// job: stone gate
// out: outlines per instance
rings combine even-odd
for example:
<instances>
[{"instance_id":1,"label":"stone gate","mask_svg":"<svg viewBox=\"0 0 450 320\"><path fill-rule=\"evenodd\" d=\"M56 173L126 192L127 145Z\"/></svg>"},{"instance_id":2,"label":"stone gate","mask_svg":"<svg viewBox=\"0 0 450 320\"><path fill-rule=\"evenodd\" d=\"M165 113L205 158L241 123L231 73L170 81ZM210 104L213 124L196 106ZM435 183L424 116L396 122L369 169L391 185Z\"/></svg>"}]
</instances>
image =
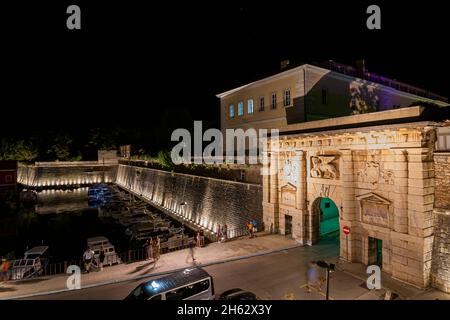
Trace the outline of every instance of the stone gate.
<instances>
[{"instance_id":1,"label":"stone gate","mask_svg":"<svg viewBox=\"0 0 450 320\"><path fill-rule=\"evenodd\" d=\"M282 234L292 233L293 238L305 245L314 245L319 239L320 211L317 207L318 198L331 198L339 209L340 239L340 255L342 259L369 265L375 263L376 245L382 258L380 265L384 271L396 278L423 288L430 283L431 255L433 243L433 212L434 188L433 149L436 137L436 131L430 122L414 123L286 135L282 136L278 141L269 141L265 147L264 155L269 159L266 169L270 169L274 174L263 176L263 216L266 229L271 228ZM347 237L341 230L344 226L351 229Z\"/></svg>"}]
</instances>

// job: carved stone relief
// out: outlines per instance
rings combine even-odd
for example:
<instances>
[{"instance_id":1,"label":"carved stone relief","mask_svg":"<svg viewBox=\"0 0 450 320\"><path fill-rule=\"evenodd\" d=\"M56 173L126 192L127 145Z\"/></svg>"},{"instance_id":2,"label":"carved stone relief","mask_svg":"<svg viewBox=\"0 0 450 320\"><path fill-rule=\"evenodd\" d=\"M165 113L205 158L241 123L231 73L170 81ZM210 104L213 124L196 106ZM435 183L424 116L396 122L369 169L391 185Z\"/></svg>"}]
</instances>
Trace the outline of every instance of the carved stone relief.
<instances>
[{"instance_id":1,"label":"carved stone relief","mask_svg":"<svg viewBox=\"0 0 450 320\"><path fill-rule=\"evenodd\" d=\"M315 156L311 157L311 167L310 171L311 177L315 178L332 179L339 179L339 173L337 161L337 156L333 155L328 155L326 156Z\"/></svg>"},{"instance_id":2,"label":"carved stone relief","mask_svg":"<svg viewBox=\"0 0 450 320\"><path fill-rule=\"evenodd\" d=\"M367 161L364 168L357 173L359 183L360 182L366 182L370 183L374 186L380 183L394 184L394 174L392 170L388 170L382 169L380 163L375 161Z\"/></svg>"},{"instance_id":3,"label":"carved stone relief","mask_svg":"<svg viewBox=\"0 0 450 320\"><path fill-rule=\"evenodd\" d=\"M282 169L283 173L282 175L283 179L286 183L289 183L295 186L298 184L299 170L298 165L298 161L297 161L291 157L289 157L284 160Z\"/></svg>"}]
</instances>

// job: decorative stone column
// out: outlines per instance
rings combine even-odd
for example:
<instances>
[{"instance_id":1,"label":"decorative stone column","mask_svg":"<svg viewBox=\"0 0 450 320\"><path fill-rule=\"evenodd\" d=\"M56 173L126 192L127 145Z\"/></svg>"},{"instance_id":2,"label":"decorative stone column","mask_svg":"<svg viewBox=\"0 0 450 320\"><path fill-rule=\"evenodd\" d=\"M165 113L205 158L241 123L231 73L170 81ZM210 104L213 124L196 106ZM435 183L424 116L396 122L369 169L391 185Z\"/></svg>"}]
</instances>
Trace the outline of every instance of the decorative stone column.
<instances>
[{"instance_id":1,"label":"decorative stone column","mask_svg":"<svg viewBox=\"0 0 450 320\"><path fill-rule=\"evenodd\" d=\"M268 175L263 176L263 219L266 231L271 231L277 233L279 229L279 217L278 174L278 156L277 152L270 152L266 154L269 158L269 161L267 167L269 170L265 173Z\"/></svg>"},{"instance_id":2,"label":"decorative stone column","mask_svg":"<svg viewBox=\"0 0 450 320\"><path fill-rule=\"evenodd\" d=\"M300 230L298 231L299 237L298 237L301 243L306 243L306 234L307 212L307 208L306 204L307 196L307 185L306 181L307 177L306 172L306 153L301 150L296 150L295 160L298 164L297 192L296 197L297 202L296 204L296 208L298 211L298 216L299 224L298 226Z\"/></svg>"},{"instance_id":3,"label":"decorative stone column","mask_svg":"<svg viewBox=\"0 0 450 320\"><path fill-rule=\"evenodd\" d=\"M274 204L278 204L278 192L279 194L278 187L278 154L273 152L270 155L270 188L269 193L270 203Z\"/></svg>"},{"instance_id":4,"label":"decorative stone column","mask_svg":"<svg viewBox=\"0 0 450 320\"><path fill-rule=\"evenodd\" d=\"M340 176L342 188L342 201L340 209L340 239L341 243L340 248L340 256L344 259L350 261L361 259L361 240L358 236L356 228L353 228L353 222L355 219L358 206L355 196L355 188L353 158L354 151L347 149L341 150L342 158L340 172ZM345 235L342 230L345 224L351 231L349 235Z\"/></svg>"},{"instance_id":5,"label":"decorative stone column","mask_svg":"<svg viewBox=\"0 0 450 320\"><path fill-rule=\"evenodd\" d=\"M394 218L393 225L394 231L401 233L408 233L408 164L408 158L406 150L398 149L394 149L395 168L394 169Z\"/></svg>"},{"instance_id":6,"label":"decorative stone column","mask_svg":"<svg viewBox=\"0 0 450 320\"><path fill-rule=\"evenodd\" d=\"M270 199L269 174L269 168L270 170L269 163L269 155L267 151L263 151L263 166L261 174L262 174L263 186L263 203L269 203Z\"/></svg>"}]
</instances>

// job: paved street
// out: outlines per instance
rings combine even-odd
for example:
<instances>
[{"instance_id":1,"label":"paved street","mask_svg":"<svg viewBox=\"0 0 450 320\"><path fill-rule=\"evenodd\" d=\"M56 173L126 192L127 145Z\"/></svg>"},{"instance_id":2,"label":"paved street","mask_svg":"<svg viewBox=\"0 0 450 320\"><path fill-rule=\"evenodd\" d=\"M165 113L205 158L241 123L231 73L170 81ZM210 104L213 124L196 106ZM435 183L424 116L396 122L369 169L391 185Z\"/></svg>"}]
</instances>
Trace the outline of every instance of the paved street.
<instances>
[{"instance_id":1,"label":"paved street","mask_svg":"<svg viewBox=\"0 0 450 320\"><path fill-rule=\"evenodd\" d=\"M325 298L323 294L315 291L308 293L305 288L307 264L309 260L326 259L334 259L338 254L338 248L334 242L325 242L313 247L303 247L287 250L277 253L230 262L209 266L205 268L214 278L214 283L217 294L231 288L238 287L252 291L262 299L279 299L286 300L309 299L317 300ZM44 296L40 296L32 299L122 299L136 286L144 280L120 283ZM330 295L332 299L357 299L361 297L370 297L368 289L359 286L364 282L342 272L337 272L332 275L330 283Z\"/></svg>"},{"instance_id":2,"label":"paved street","mask_svg":"<svg viewBox=\"0 0 450 320\"><path fill-rule=\"evenodd\" d=\"M308 262L312 260L323 260L337 263L335 272L330 275L330 299L339 300L370 300L383 299L387 288L398 295L402 299L450 299L450 295L445 294L434 289L421 290L398 281L383 273L382 278L382 289L370 291L366 288L366 267L360 264L343 262L338 260L339 247L335 240L327 240L313 246L292 246L292 242L283 237L271 235L252 239L244 239L223 244L212 244L205 248L199 249L196 256L200 264L210 264L203 268L213 276L216 294L219 294L226 290L237 287L254 292L261 299L290 300L325 300L324 292L315 291L308 293L305 287ZM164 255L155 270L150 263L143 262L117 266L115 270L106 268L104 272L83 275L82 284L103 276L103 281L110 279L124 279L119 283L112 283L83 289L25 298L36 300L122 300L140 283L146 280L159 277L151 274L172 270L176 267L189 266L185 262L188 255L187 249ZM20 296L19 292L25 292L23 286L30 288L38 289L53 283L65 282L65 275L49 279L37 279L21 284L0 287L0 292L5 298L9 295ZM127 280L124 276L132 277L137 276L145 277L146 273L149 277L136 280ZM270 246L279 248L270 254L266 249ZM256 250L262 254L250 255ZM219 256L223 259L210 260Z\"/></svg>"}]
</instances>

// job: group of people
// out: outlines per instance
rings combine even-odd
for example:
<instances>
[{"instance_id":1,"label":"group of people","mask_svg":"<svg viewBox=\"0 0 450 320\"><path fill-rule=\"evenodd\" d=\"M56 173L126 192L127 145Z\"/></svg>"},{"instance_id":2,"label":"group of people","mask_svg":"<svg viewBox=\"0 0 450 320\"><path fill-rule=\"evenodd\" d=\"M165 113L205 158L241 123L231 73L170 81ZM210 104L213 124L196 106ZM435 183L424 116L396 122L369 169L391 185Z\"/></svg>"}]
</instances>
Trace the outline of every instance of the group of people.
<instances>
[{"instance_id":1,"label":"group of people","mask_svg":"<svg viewBox=\"0 0 450 320\"><path fill-rule=\"evenodd\" d=\"M218 225L217 230L217 236L218 242L226 242L228 238L228 228L226 224L222 225L224 226Z\"/></svg>"},{"instance_id":2,"label":"group of people","mask_svg":"<svg viewBox=\"0 0 450 320\"><path fill-rule=\"evenodd\" d=\"M10 272L11 264L8 259L3 258L0 267L0 281L5 281L9 280L10 274L9 274Z\"/></svg>"},{"instance_id":3,"label":"group of people","mask_svg":"<svg viewBox=\"0 0 450 320\"><path fill-rule=\"evenodd\" d=\"M156 236L156 239L150 238L146 243L146 250L147 256L146 260L149 260L155 263L153 264L156 265L156 262L159 260L160 256L161 247L160 238Z\"/></svg>"},{"instance_id":4,"label":"group of people","mask_svg":"<svg viewBox=\"0 0 450 320\"><path fill-rule=\"evenodd\" d=\"M253 235L256 233L258 229L257 228L257 222L254 218L254 220L249 221L246 226L247 228L248 234L249 232L249 237L252 238L256 235Z\"/></svg>"},{"instance_id":5,"label":"group of people","mask_svg":"<svg viewBox=\"0 0 450 320\"><path fill-rule=\"evenodd\" d=\"M103 270L103 266L105 258L106 257L105 252L103 246L102 246L97 257L95 257L95 253L90 246L87 248L83 255L83 259L85 267L85 273L89 273L92 266L96 266L99 270Z\"/></svg>"}]
</instances>

